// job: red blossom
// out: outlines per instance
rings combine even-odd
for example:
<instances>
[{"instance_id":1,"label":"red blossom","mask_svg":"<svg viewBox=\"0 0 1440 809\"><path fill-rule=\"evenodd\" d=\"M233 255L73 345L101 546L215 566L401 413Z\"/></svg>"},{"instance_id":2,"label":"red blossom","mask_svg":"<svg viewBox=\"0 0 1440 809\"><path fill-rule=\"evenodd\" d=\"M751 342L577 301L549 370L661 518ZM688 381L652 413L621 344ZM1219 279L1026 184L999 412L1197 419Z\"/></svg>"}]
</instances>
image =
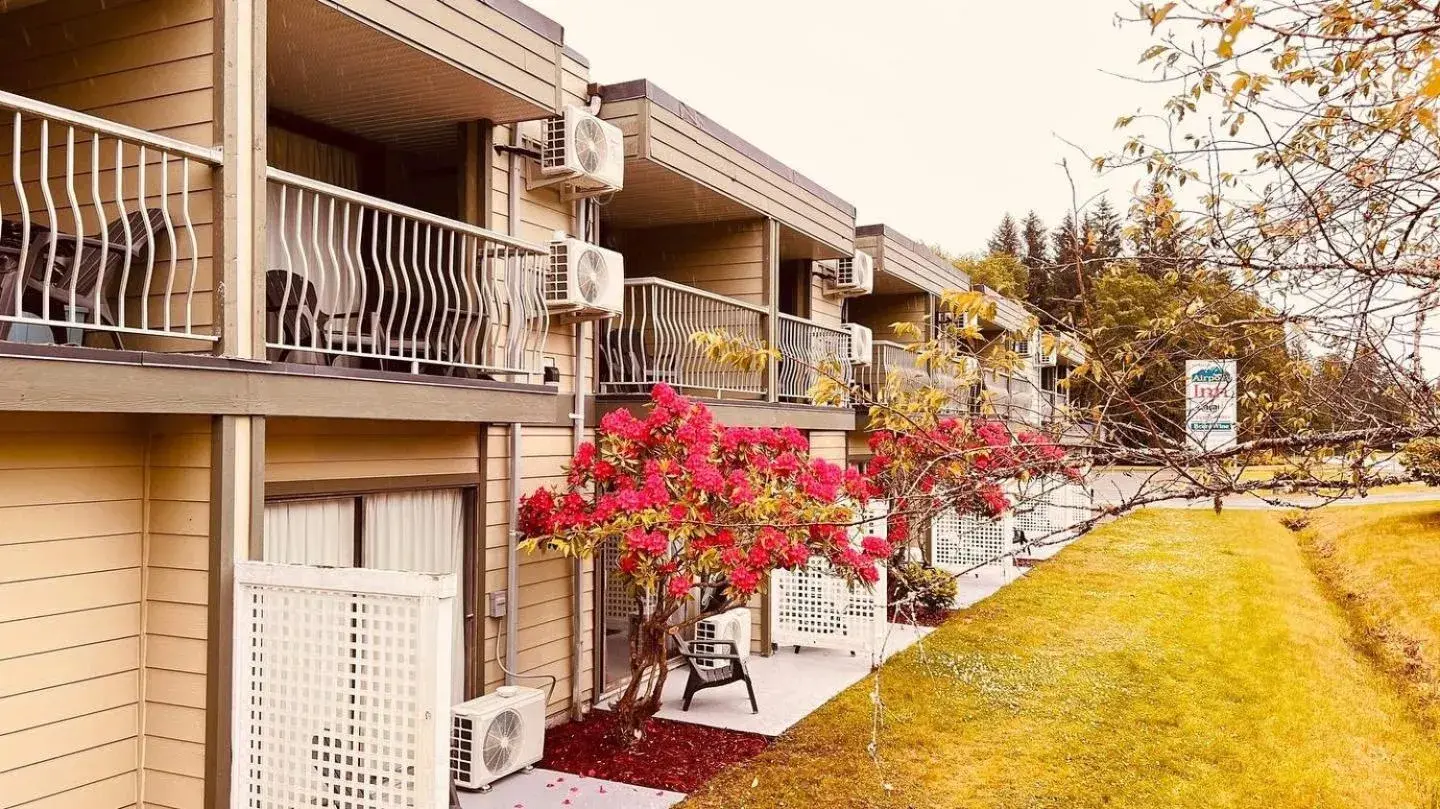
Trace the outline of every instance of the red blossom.
<instances>
[{"instance_id":1,"label":"red blossom","mask_svg":"<svg viewBox=\"0 0 1440 809\"><path fill-rule=\"evenodd\" d=\"M730 583L737 591L743 594L751 594L757 591L761 578L758 572L741 566L730 573Z\"/></svg>"},{"instance_id":2,"label":"red blossom","mask_svg":"<svg viewBox=\"0 0 1440 809\"><path fill-rule=\"evenodd\" d=\"M887 559L893 551L892 547L887 541L876 536L867 536L863 538L861 548L864 553L874 559Z\"/></svg>"},{"instance_id":3,"label":"red blossom","mask_svg":"<svg viewBox=\"0 0 1440 809\"><path fill-rule=\"evenodd\" d=\"M674 598L685 598L693 588L695 584L694 580L687 576L677 576L670 579L667 586L668 593Z\"/></svg>"}]
</instances>

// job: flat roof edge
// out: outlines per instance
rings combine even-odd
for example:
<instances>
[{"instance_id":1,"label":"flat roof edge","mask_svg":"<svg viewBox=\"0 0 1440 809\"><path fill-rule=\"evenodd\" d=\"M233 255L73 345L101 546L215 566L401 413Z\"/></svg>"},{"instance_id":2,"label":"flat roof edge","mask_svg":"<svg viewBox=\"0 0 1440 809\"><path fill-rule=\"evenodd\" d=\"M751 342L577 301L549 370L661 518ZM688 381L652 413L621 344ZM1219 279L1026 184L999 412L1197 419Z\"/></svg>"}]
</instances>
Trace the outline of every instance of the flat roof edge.
<instances>
[{"instance_id":1,"label":"flat roof edge","mask_svg":"<svg viewBox=\"0 0 1440 809\"><path fill-rule=\"evenodd\" d=\"M597 85L596 90L604 101L616 101L644 99L656 104L706 132L737 151L825 201L853 219L856 211L855 206L812 180L801 174L712 119L686 104L651 81L643 78L605 85Z\"/></svg>"},{"instance_id":2,"label":"flat roof edge","mask_svg":"<svg viewBox=\"0 0 1440 809\"><path fill-rule=\"evenodd\" d=\"M592 67L589 59L566 43L562 48L563 55L567 56L588 70Z\"/></svg>"},{"instance_id":3,"label":"flat roof edge","mask_svg":"<svg viewBox=\"0 0 1440 809\"><path fill-rule=\"evenodd\" d=\"M562 25L518 0L477 0L482 4L489 7L540 35L557 45L563 45L564 33Z\"/></svg>"},{"instance_id":4,"label":"flat roof edge","mask_svg":"<svg viewBox=\"0 0 1440 809\"><path fill-rule=\"evenodd\" d=\"M913 239L882 223L857 226L856 231L857 238L864 236L878 236L891 239L929 261L937 267L960 277L967 286L972 282L967 273L955 267L953 263L924 244Z\"/></svg>"}]
</instances>

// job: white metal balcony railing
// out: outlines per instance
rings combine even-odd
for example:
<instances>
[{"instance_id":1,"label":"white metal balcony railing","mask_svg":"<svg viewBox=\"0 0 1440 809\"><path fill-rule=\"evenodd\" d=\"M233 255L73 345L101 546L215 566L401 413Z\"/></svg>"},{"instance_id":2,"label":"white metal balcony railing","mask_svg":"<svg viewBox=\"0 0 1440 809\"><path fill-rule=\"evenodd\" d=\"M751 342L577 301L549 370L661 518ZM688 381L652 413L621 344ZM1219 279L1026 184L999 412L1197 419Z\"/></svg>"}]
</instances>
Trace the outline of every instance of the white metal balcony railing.
<instances>
[{"instance_id":1,"label":"white metal balcony railing","mask_svg":"<svg viewBox=\"0 0 1440 809\"><path fill-rule=\"evenodd\" d=\"M894 385L919 387L929 383L930 375L922 368L918 355L902 344L888 341L873 341L871 363L855 370L856 382L877 400L884 401Z\"/></svg>"},{"instance_id":2,"label":"white metal balcony railing","mask_svg":"<svg viewBox=\"0 0 1440 809\"><path fill-rule=\"evenodd\" d=\"M213 205L210 195L214 168L222 162L218 149L202 147L5 92L0 92L0 165L9 165L8 184L0 178L0 339L82 344L86 332L109 333L119 347L125 335L181 338L181 350L193 350L213 341L209 250Z\"/></svg>"},{"instance_id":3,"label":"white metal balcony railing","mask_svg":"<svg viewBox=\"0 0 1440 809\"><path fill-rule=\"evenodd\" d=\"M542 286L547 249L478 227L269 168L267 193L266 342L276 360L316 353L330 363L346 358L418 372L426 366L508 376L522 382L541 372L541 355L549 325Z\"/></svg>"},{"instance_id":4,"label":"white metal balcony railing","mask_svg":"<svg viewBox=\"0 0 1440 809\"><path fill-rule=\"evenodd\" d=\"M643 393L662 381L684 392L721 397L732 395L755 397L765 394L765 373L746 371L709 360L692 337L697 332L723 332L757 346L765 344L765 308L658 278L626 279L623 314L601 324L596 338L601 361L600 390L604 393Z\"/></svg>"},{"instance_id":5,"label":"white metal balcony railing","mask_svg":"<svg viewBox=\"0 0 1440 809\"><path fill-rule=\"evenodd\" d=\"M842 329L825 326L792 315L780 314L777 326L777 348L781 356L777 374L778 397L781 401L809 402L811 390L822 374L834 376L844 385L848 385L853 378L850 360L849 334Z\"/></svg>"}]
</instances>

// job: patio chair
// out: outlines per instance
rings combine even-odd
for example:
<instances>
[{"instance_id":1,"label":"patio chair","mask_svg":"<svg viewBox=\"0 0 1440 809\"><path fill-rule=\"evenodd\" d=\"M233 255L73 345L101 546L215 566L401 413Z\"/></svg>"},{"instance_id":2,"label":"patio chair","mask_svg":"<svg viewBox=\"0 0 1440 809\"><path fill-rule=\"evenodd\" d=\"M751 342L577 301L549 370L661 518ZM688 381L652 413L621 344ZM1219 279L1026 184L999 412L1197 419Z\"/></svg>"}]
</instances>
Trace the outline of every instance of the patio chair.
<instances>
[{"instance_id":1,"label":"patio chair","mask_svg":"<svg viewBox=\"0 0 1440 809\"><path fill-rule=\"evenodd\" d=\"M716 649L728 649L728 652L714 651L697 651L690 642L678 640L681 655L689 667L689 676L684 693L682 711L688 711L694 695L701 690L742 682L746 685L753 713L759 713L752 681L748 671L747 661L738 654L736 642L727 640L706 640L704 646ZM703 662L722 664L711 667L698 664Z\"/></svg>"},{"instance_id":2,"label":"patio chair","mask_svg":"<svg viewBox=\"0 0 1440 809\"><path fill-rule=\"evenodd\" d=\"M16 286L23 283L22 291L49 298L53 306L70 307L73 284L75 308L97 313L99 322L111 326L118 326L111 307L111 299L125 291L120 288L121 279L129 265L152 249L151 234L164 232L164 214L161 209L152 208L136 212L108 224L109 241L44 230L29 247L29 268L22 268L16 263L3 266L15 268L0 277L0 313L13 315ZM0 322L0 340L8 336L9 326ZM124 348L120 334L112 332L117 348ZM75 260L77 249L81 244L84 248L78 266ZM55 253L53 264L49 261L52 245ZM129 240L123 238L128 226Z\"/></svg>"},{"instance_id":3,"label":"patio chair","mask_svg":"<svg viewBox=\"0 0 1440 809\"><path fill-rule=\"evenodd\" d=\"M266 272L265 301L267 341L283 343L283 348L270 347L269 352L271 361L286 361L296 353L319 354L321 363L328 364L330 355L324 352L338 345L369 344L373 339L374 326L364 327L365 314L352 312L328 313L320 309L318 293L314 284L298 274L282 269L273 269ZM356 320L362 322L360 327L345 325Z\"/></svg>"}]
</instances>

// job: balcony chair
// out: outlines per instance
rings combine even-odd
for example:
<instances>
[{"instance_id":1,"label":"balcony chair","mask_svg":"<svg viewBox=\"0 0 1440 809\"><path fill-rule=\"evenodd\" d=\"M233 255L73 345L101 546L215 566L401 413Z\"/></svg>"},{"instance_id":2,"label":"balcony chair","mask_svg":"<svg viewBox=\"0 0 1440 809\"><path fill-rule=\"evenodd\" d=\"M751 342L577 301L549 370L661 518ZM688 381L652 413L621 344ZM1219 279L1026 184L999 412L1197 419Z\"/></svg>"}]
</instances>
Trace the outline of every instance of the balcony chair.
<instances>
[{"instance_id":1,"label":"balcony chair","mask_svg":"<svg viewBox=\"0 0 1440 809\"><path fill-rule=\"evenodd\" d=\"M18 233L3 238L5 255L13 256L8 264L0 257L0 314L15 315L16 285L23 283L23 293L49 300L53 306L70 307L72 278L75 308L98 313L100 323L111 326L118 326L110 305L111 299L124 293L119 282L131 264L153 249L152 236L165 230L165 214L161 209L151 208L109 223L107 233L110 241L55 232L33 225L28 268L19 268ZM58 321L51 329L83 328L84 324ZM0 340L8 337L9 323L0 322ZM111 332L116 348L124 348L120 333ZM77 267L75 259L79 244L85 247ZM49 267L52 242L55 255L53 267ZM130 236L128 242L122 238L128 225Z\"/></svg>"},{"instance_id":2,"label":"balcony chair","mask_svg":"<svg viewBox=\"0 0 1440 809\"><path fill-rule=\"evenodd\" d=\"M687 662L689 674L684 693L682 711L688 711L694 695L701 690L742 682L746 685L753 714L758 714L758 706L746 659L738 655L736 642L727 640L705 640L704 646L716 648L728 648L728 652L704 652L696 650L694 644L677 638L682 658ZM699 664L706 663L722 663L712 667Z\"/></svg>"},{"instance_id":3,"label":"balcony chair","mask_svg":"<svg viewBox=\"0 0 1440 809\"><path fill-rule=\"evenodd\" d=\"M273 269L266 272L266 341L282 343L281 347L271 346L266 350L270 361L288 361L298 353L313 357L307 364L333 364L335 355L327 352L336 346L367 345L373 343L375 332L374 319L361 312L326 313L319 305L319 297L315 285L300 275L283 269ZM358 320L362 324L358 327L346 325Z\"/></svg>"}]
</instances>

